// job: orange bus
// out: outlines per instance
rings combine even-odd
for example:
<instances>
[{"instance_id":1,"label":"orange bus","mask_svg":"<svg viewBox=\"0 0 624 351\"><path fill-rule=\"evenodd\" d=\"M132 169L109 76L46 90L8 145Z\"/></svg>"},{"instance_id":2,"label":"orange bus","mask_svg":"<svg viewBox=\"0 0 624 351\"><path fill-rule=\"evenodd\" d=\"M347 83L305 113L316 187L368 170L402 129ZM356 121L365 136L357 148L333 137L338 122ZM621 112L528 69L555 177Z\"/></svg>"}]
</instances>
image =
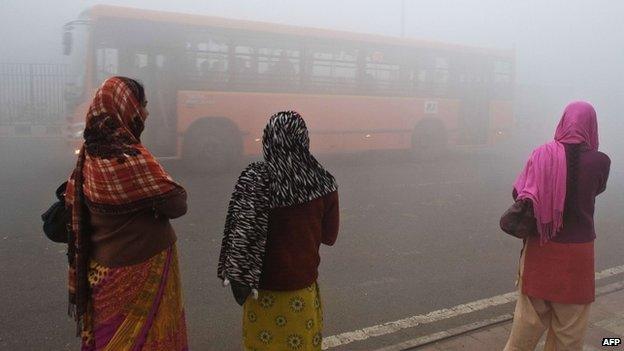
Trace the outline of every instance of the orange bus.
<instances>
[{"instance_id":1,"label":"orange bus","mask_svg":"<svg viewBox=\"0 0 624 351\"><path fill-rule=\"evenodd\" d=\"M144 141L160 157L183 157L196 169L219 169L237 162L243 156L261 154L261 135L268 116L279 110L292 109L302 113L310 129L312 150L318 153L348 152L377 149L413 149L417 154L456 145L492 145L508 136L513 123L512 96L514 77L514 52L507 50L498 50L356 33L110 6L94 6L83 12L79 18L65 25L63 37L64 53L69 56L73 77L66 94L72 115L68 117L68 137L80 138L86 109L94 91L105 78L116 74L137 78L146 84L150 113Z\"/></svg>"}]
</instances>

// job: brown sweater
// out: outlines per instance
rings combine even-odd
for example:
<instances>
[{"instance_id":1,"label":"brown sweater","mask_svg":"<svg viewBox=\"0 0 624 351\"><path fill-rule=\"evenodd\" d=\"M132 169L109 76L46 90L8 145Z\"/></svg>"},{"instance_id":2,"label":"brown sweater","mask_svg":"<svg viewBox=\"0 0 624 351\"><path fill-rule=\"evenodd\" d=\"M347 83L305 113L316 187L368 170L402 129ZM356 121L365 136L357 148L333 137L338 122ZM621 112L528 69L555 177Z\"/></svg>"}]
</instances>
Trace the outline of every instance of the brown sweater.
<instances>
[{"instance_id":1,"label":"brown sweater","mask_svg":"<svg viewBox=\"0 0 624 351\"><path fill-rule=\"evenodd\" d=\"M278 208L272 210L269 217L269 227L263 271L260 282L260 289L281 291L302 289L314 283L318 276L318 267L320 263L319 248L321 243L332 246L337 239L339 224L339 201L337 192L333 192L322 197L300 205Z\"/></svg>"},{"instance_id":2,"label":"brown sweater","mask_svg":"<svg viewBox=\"0 0 624 351\"><path fill-rule=\"evenodd\" d=\"M156 205L152 208L121 215L107 215L90 212L92 229L91 238L91 258L103 265L109 267L118 267L141 263L172 245L177 239L169 220L183 215L187 212L186 191L168 199L164 202Z\"/></svg>"}]
</instances>

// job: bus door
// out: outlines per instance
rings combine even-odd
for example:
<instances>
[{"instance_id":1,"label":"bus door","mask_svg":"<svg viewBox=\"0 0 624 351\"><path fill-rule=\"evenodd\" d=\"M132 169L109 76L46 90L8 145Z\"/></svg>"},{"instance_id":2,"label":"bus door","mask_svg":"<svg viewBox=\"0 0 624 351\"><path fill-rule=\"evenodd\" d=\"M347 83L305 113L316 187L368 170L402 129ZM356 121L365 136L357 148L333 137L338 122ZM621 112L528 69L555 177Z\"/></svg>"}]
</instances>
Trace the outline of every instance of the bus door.
<instances>
[{"instance_id":1,"label":"bus door","mask_svg":"<svg viewBox=\"0 0 624 351\"><path fill-rule=\"evenodd\" d=\"M148 110L150 114L146 122L146 127L141 139L156 156L174 156L176 152L176 130L177 126L176 101L178 82L175 66L175 32L163 27L123 21L112 21L104 23L99 23L94 31L94 39L96 50L96 81L98 85L110 76L120 75L139 80L144 85L148 102Z\"/></svg>"},{"instance_id":2,"label":"bus door","mask_svg":"<svg viewBox=\"0 0 624 351\"><path fill-rule=\"evenodd\" d=\"M140 52L136 52L134 59L135 76L145 85L149 116L146 122L146 128L143 135L143 141L156 156L176 156L177 110L177 95L179 78L175 68L174 57L159 50L147 50Z\"/></svg>"}]
</instances>

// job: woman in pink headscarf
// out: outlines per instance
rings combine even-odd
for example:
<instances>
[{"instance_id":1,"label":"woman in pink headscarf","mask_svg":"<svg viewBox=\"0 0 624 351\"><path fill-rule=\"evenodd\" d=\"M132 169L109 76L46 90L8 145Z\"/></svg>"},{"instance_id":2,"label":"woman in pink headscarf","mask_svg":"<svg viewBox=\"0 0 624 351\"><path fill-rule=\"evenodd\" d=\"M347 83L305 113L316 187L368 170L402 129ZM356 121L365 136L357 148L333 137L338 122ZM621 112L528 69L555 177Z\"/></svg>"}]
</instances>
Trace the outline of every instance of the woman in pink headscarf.
<instances>
[{"instance_id":1,"label":"woman in pink headscarf","mask_svg":"<svg viewBox=\"0 0 624 351\"><path fill-rule=\"evenodd\" d=\"M516 307L512 331L504 351L517 351L534 350L543 333L548 330L545 350L582 350L585 332L587 328L590 306L595 296L594 263L594 205L596 196L605 190L611 162L607 155L598 151L598 133L596 113L592 105L586 102L576 101L568 105L557 128L554 140L534 150L514 185L514 198L519 199L528 199L532 200L538 233L526 240L521 261L520 293Z\"/></svg>"}]
</instances>

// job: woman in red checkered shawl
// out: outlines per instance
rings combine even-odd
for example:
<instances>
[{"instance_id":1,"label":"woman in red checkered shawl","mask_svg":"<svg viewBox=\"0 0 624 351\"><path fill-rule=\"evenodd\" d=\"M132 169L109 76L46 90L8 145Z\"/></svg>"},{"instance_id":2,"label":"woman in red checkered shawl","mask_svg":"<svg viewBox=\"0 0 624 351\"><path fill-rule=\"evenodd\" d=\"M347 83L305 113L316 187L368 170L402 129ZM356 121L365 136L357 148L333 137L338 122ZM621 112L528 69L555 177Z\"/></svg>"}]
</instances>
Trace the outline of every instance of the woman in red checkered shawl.
<instances>
[{"instance_id":1,"label":"woman in red checkered shawl","mask_svg":"<svg viewBox=\"0 0 624 351\"><path fill-rule=\"evenodd\" d=\"M186 214L186 191L174 182L152 155L141 143L140 138L147 116L145 93L141 84L126 77L114 77L105 81L96 93L87 115L83 146L78 157L77 165L69 181L66 196L66 205L71 208L72 216L69 249L69 283L70 313L76 318L82 338L82 350L92 350L187 350L187 338L175 241L176 237L169 220Z\"/></svg>"}]
</instances>

